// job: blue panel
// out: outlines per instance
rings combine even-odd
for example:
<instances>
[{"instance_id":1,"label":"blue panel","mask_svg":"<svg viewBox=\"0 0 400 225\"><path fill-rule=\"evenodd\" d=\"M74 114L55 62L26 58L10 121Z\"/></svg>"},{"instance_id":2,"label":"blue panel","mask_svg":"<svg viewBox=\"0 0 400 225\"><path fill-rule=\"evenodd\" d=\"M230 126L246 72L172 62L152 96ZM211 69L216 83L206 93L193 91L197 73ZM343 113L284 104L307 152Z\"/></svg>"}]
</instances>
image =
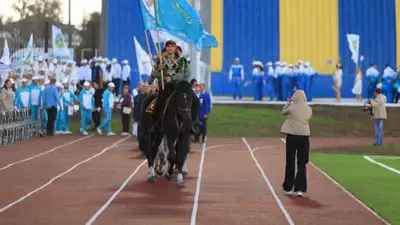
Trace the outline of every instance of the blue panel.
<instances>
[{"instance_id":1,"label":"blue panel","mask_svg":"<svg viewBox=\"0 0 400 225\"><path fill-rule=\"evenodd\" d=\"M279 0L225 0L223 12L224 18L224 32L223 67L223 71L228 71L235 57L239 57L242 63L245 67L246 72L251 73L252 69L247 66L252 64L252 59L262 61L264 64L268 61L274 61L279 60Z\"/></svg>"},{"instance_id":2,"label":"blue panel","mask_svg":"<svg viewBox=\"0 0 400 225\"><path fill-rule=\"evenodd\" d=\"M332 77L328 74L324 74L326 75L317 76L314 81L314 84L312 88L313 98L335 98L335 93L332 88L333 84ZM213 95L218 95L231 96L232 92L232 86L228 82L228 73L224 72L213 72L211 79L212 84L211 86ZM351 91L354 84L354 76L343 76L342 93L342 98L355 98L355 95ZM250 84L249 86L243 88L243 95L248 96L253 96L253 88ZM365 99L367 91L366 89L367 85L365 80L364 80L362 93ZM263 91L265 97L267 90L265 85ZM246 78L247 81L251 79L251 75L247 75Z\"/></svg>"},{"instance_id":3,"label":"blue panel","mask_svg":"<svg viewBox=\"0 0 400 225\"><path fill-rule=\"evenodd\" d=\"M338 0L339 22L339 50L340 56L344 69L345 76L353 76L355 71L355 66L351 59L351 54L346 35L352 33L360 35L360 55L364 55L365 59L362 67L364 71L373 63L377 63L379 72L383 72L384 67L387 63L394 68L396 67L396 27L395 4L395 0Z\"/></svg>"},{"instance_id":4,"label":"blue panel","mask_svg":"<svg viewBox=\"0 0 400 225\"><path fill-rule=\"evenodd\" d=\"M139 2L138 0L108 0L108 58L110 59L116 57L120 62L125 59L128 59L132 70L131 79L131 83L134 84L140 80L138 76L136 55L133 38L135 36L144 49L147 50L147 46L144 33L144 29ZM154 53L156 49L152 48L152 52ZM152 41L150 40L151 47L153 47ZM148 32L149 39L151 39L150 34Z\"/></svg>"}]
</instances>

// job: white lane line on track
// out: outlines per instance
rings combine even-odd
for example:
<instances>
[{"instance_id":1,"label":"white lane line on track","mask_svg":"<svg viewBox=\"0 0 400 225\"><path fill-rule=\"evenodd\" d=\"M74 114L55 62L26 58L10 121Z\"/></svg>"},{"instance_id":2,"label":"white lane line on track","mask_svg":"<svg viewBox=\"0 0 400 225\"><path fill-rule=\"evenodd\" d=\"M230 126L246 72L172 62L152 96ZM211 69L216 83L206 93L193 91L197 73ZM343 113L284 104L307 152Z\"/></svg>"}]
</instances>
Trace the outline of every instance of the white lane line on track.
<instances>
[{"instance_id":1,"label":"white lane line on track","mask_svg":"<svg viewBox=\"0 0 400 225\"><path fill-rule=\"evenodd\" d=\"M203 143L201 158L199 166L198 177L197 179L196 190L193 204L191 217L190 224L191 225L196 225L196 223L198 207L200 192L201 183L202 177L203 167L204 163L205 153L208 149L210 149L218 147L218 146L213 146L209 148L206 148L206 142ZM219 147L222 147L221 144Z\"/></svg>"},{"instance_id":2,"label":"white lane line on track","mask_svg":"<svg viewBox=\"0 0 400 225\"><path fill-rule=\"evenodd\" d=\"M399 160L400 158L400 156L377 156L373 155L375 156L368 156L371 158L381 160Z\"/></svg>"},{"instance_id":3,"label":"white lane line on track","mask_svg":"<svg viewBox=\"0 0 400 225\"><path fill-rule=\"evenodd\" d=\"M295 224L290 216L290 215L277 195L272 185L258 161L253 152L250 145L248 143L244 137L242 139L244 144L245 144L251 156L254 161L256 166L259 170L263 178L270 190L274 198L289 224L292 225L294 225Z\"/></svg>"},{"instance_id":4,"label":"white lane line on track","mask_svg":"<svg viewBox=\"0 0 400 225\"><path fill-rule=\"evenodd\" d=\"M253 153L258 150L270 148L282 147L282 145L272 145L270 146L263 146L257 147L251 150L252 153L253 151Z\"/></svg>"},{"instance_id":5,"label":"white lane line on track","mask_svg":"<svg viewBox=\"0 0 400 225\"><path fill-rule=\"evenodd\" d=\"M370 162L380 166L385 169L391 171L400 175L400 171L383 163L378 162L372 159L372 158L368 156L364 156L362 157Z\"/></svg>"},{"instance_id":6,"label":"white lane line on track","mask_svg":"<svg viewBox=\"0 0 400 225\"><path fill-rule=\"evenodd\" d=\"M117 196L125 187L136 174L138 173L142 166L146 164L148 160L144 160L140 165L135 168L135 169L130 175L123 183L116 192L113 193L113 194L103 206L86 222L86 225L91 225L106 209L112 202Z\"/></svg>"},{"instance_id":7,"label":"white lane line on track","mask_svg":"<svg viewBox=\"0 0 400 225\"><path fill-rule=\"evenodd\" d=\"M21 197L15 201L5 206L0 209L0 213L1 213L15 205L21 202L37 192L45 188L61 177L67 174L75 169L79 166L90 161L95 158L103 154L114 147L116 145L117 145L131 137L130 136L126 136L128 137L123 138L109 146L110 147L105 148L100 152L76 164L72 167L49 180L48 182L25 195Z\"/></svg>"},{"instance_id":8,"label":"white lane line on track","mask_svg":"<svg viewBox=\"0 0 400 225\"><path fill-rule=\"evenodd\" d=\"M321 169L311 162L308 163L329 180L333 183L341 190L345 193L351 198L357 202L364 208L375 216L384 223L391 225L387 221L380 216L374 211L367 206L360 200L351 193L341 185L335 180L326 173L323 171ZM284 143L286 143L286 140L283 138L279 139Z\"/></svg>"},{"instance_id":9,"label":"white lane line on track","mask_svg":"<svg viewBox=\"0 0 400 225\"><path fill-rule=\"evenodd\" d=\"M51 149L45 152L40 153L28 158L11 163L1 168L0 167L0 171L7 169L21 163L34 159L39 157L50 153L57 150L58 149L65 147L80 141L84 140L88 138L93 137L93 135L91 135L69 142Z\"/></svg>"}]
</instances>

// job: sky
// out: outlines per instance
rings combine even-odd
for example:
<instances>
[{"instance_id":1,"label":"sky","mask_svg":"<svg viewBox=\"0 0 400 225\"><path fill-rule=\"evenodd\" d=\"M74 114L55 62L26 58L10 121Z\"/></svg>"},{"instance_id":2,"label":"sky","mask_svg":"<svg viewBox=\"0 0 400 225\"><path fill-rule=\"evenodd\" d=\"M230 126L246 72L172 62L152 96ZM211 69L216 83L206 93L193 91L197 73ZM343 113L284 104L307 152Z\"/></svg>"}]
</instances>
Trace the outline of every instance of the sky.
<instances>
[{"instance_id":1,"label":"sky","mask_svg":"<svg viewBox=\"0 0 400 225\"><path fill-rule=\"evenodd\" d=\"M101 6L102 0L71 0L71 24L76 25L80 25L83 19L84 15L89 16L93 12L101 12ZM13 3L18 1L16 0L0 0L0 14L5 16L6 19L11 16L14 20L18 20L18 14L13 11L12 7ZM65 24L69 23L68 22L68 0L60 0L62 7L63 14L62 15L62 19Z\"/></svg>"}]
</instances>

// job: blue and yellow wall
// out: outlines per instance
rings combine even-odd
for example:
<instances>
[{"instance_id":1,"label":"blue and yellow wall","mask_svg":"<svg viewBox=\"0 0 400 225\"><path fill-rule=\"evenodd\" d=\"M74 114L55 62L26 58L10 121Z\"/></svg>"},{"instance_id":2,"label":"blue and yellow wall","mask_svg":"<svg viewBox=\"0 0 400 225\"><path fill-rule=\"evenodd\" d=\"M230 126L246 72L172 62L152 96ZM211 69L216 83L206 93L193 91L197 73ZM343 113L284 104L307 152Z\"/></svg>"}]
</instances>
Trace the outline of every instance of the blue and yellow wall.
<instances>
[{"instance_id":1,"label":"blue and yellow wall","mask_svg":"<svg viewBox=\"0 0 400 225\"><path fill-rule=\"evenodd\" d=\"M227 95L231 90L227 82L227 73L234 58L239 57L249 77L251 72L251 64L253 60L259 60L265 63L269 61L285 61L293 64L299 59L310 61L315 69L322 75L332 75L336 61L341 60L345 72L343 91L343 97L353 97L351 90L354 80L355 64L351 61L346 34L353 33L360 35L360 54L365 56L363 69L365 70L371 63L377 63L378 69L382 72L385 65L389 64L394 68L400 64L400 0L211 0L211 33L215 35L219 42L220 46L210 51L210 66L214 72L212 78L212 90L214 94ZM108 39L108 55L120 58L129 58L135 68L135 54L132 38L135 34L140 42L145 47L145 42L138 0L113 0L109 2ZM334 96L331 90L332 82L331 76L320 76L316 81L313 89L315 96L324 97ZM251 87L247 87L244 92L251 94Z\"/></svg>"}]
</instances>

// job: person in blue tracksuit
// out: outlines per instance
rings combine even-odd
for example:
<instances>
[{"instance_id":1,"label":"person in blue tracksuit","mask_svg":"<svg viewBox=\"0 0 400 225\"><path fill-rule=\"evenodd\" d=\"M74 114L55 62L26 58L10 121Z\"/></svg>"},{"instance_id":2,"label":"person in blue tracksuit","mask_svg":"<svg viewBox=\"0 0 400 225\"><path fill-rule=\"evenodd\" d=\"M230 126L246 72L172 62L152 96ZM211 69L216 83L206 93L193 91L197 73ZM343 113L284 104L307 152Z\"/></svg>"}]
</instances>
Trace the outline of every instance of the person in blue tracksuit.
<instances>
[{"instance_id":1,"label":"person in blue tracksuit","mask_svg":"<svg viewBox=\"0 0 400 225\"><path fill-rule=\"evenodd\" d=\"M31 108L32 120L36 121L37 119L38 121L39 113L40 97L41 87L39 83L39 76L34 76L32 79L32 80L31 84L27 85L30 90L29 107Z\"/></svg>"},{"instance_id":2,"label":"person in blue tracksuit","mask_svg":"<svg viewBox=\"0 0 400 225\"><path fill-rule=\"evenodd\" d=\"M55 123L54 132L57 135L62 134L62 130L64 122L64 112L63 114L64 106L64 100L62 97L63 87L61 83L57 82L56 85L58 93L59 99L59 103L57 106L57 111Z\"/></svg>"},{"instance_id":3,"label":"person in blue tracksuit","mask_svg":"<svg viewBox=\"0 0 400 225\"><path fill-rule=\"evenodd\" d=\"M258 61L254 61L253 64L254 70L253 68L252 76L252 80L251 82L253 86L254 94L254 101L262 101L263 95L264 74L264 70L263 67L262 62Z\"/></svg>"},{"instance_id":4,"label":"person in blue tracksuit","mask_svg":"<svg viewBox=\"0 0 400 225\"><path fill-rule=\"evenodd\" d=\"M296 73L296 89L301 90L305 90L305 78L305 71L303 62L300 59L298 62Z\"/></svg>"},{"instance_id":5,"label":"person in blue tracksuit","mask_svg":"<svg viewBox=\"0 0 400 225\"><path fill-rule=\"evenodd\" d=\"M98 132L101 136L102 132L103 127L104 128L106 129L106 133L108 136L112 136L116 134L111 131L111 128L112 112L114 105L114 98L113 91L115 87L114 83L110 82L109 84L108 82L108 87L106 91L104 92L103 97L103 110L105 117L104 121L103 122L97 129Z\"/></svg>"},{"instance_id":6,"label":"person in blue tracksuit","mask_svg":"<svg viewBox=\"0 0 400 225\"><path fill-rule=\"evenodd\" d=\"M311 67L311 63L310 62L306 62L305 65L304 74L305 82L304 89L307 99L307 101L312 101L312 87L313 81L318 74L317 73L314 68Z\"/></svg>"},{"instance_id":7,"label":"person in blue tracksuit","mask_svg":"<svg viewBox=\"0 0 400 225\"><path fill-rule=\"evenodd\" d=\"M383 73L382 80L383 80L382 85L382 94L386 96L387 100L387 103L393 103L393 84L397 76L396 72L388 65L387 64Z\"/></svg>"},{"instance_id":8,"label":"person in blue tracksuit","mask_svg":"<svg viewBox=\"0 0 400 225\"><path fill-rule=\"evenodd\" d=\"M287 64L287 63L283 62L285 63L281 63L282 67L281 71L280 69L281 79L281 101L286 101L290 98L292 90L291 87L292 87L291 82L291 75L290 70Z\"/></svg>"},{"instance_id":9,"label":"person in blue tracksuit","mask_svg":"<svg viewBox=\"0 0 400 225\"><path fill-rule=\"evenodd\" d=\"M88 135L87 131L86 130L87 128L90 124L92 120L92 112L95 108L94 95L93 91L90 90L90 83L86 81L83 85L84 89L80 92L79 96L81 115L81 131L83 135Z\"/></svg>"},{"instance_id":10,"label":"person in blue tracksuit","mask_svg":"<svg viewBox=\"0 0 400 225\"><path fill-rule=\"evenodd\" d=\"M274 70L272 66L272 62L268 62L266 65L267 67L266 71L267 73L266 77L267 89L267 94L269 97L269 101L273 101L276 95L275 92L275 76Z\"/></svg>"},{"instance_id":11,"label":"person in blue tracksuit","mask_svg":"<svg viewBox=\"0 0 400 225\"><path fill-rule=\"evenodd\" d=\"M377 70L377 66L375 63L371 65L371 67L366 70L367 89L367 93L368 99L370 99L374 98L374 91L377 86L379 77L379 71Z\"/></svg>"},{"instance_id":12,"label":"person in blue tracksuit","mask_svg":"<svg viewBox=\"0 0 400 225\"><path fill-rule=\"evenodd\" d=\"M299 66L304 63L300 60L298 60L293 70L294 72L294 74L292 78L292 81L293 93L296 89L297 91L298 82Z\"/></svg>"},{"instance_id":13,"label":"person in blue tracksuit","mask_svg":"<svg viewBox=\"0 0 400 225\"><path fill-rule=\"evenodd\" d=\"M71 103L71 106L67 105L64 106L64 114L65 122L63 128L64 128L63 131L64 134L71 134L70 127L70 115L69 111L72 110L73 110L73 102L75 101L79 101L78 97L74 94L72 90L69 89L69 84L68 79L64 79L62 82L63 88L64 88L63 97L67 102Z\"/></svg>"},{"instance_id":14,"label":"person in blue tracksuit","mask_svg":"<svg viewBox=\"0 0 400 225\"><path fill-rule=\"evenodd\" d=\"M229 73L229 83L231 83L233 88L233 94L232 92L233 98L235 101L238 96L239 100L242 98L242 92L241 88L243 81L244 83L245 75L243 65L239 64L239 58L235 58L234 64L231 67Z\"/></svg>"},{"instance_id":15,"label":"person in blue tracksuit","mask_svg":"<svg viewBox=\"0 0 400 225\"><path fill-rule=\"evenodd\" d=\"M28 87L28 80L24 78L23 77L21 87L18 88L16 93L15 100L15 105L16 105L18 109L25 109L29 107L30 91L30 90Z\"/></svg>"},{"instance_id":16,"label":"person in blue tracksuit","mask_svg":"<svg viewBox=\"0 0 400 225\"><path fill-rule=\"evenodd\" d=\"M210 96L208 92L206 92L204 83L203 83L199 85L200 91L199 89L200 95L199 94L200 104L199 119L201 122L200 133L202 140L203 144L205 142L207 134L207 120L211 111L211 100Z\"/></svg>"},{"instance_id":17,"label":"person in blue tracksuit","mask_svg":"<svg viewBox=\"0 0 400 225\"><path fill-rule=\"evenodd\" d=\"M280 77L281 71L281 62L277 61L276 63L275 61L275 69L274 73L275 83L275 89L276 99L277 101L281 101L281 75Z\"/></svg>"}]
</instances>

